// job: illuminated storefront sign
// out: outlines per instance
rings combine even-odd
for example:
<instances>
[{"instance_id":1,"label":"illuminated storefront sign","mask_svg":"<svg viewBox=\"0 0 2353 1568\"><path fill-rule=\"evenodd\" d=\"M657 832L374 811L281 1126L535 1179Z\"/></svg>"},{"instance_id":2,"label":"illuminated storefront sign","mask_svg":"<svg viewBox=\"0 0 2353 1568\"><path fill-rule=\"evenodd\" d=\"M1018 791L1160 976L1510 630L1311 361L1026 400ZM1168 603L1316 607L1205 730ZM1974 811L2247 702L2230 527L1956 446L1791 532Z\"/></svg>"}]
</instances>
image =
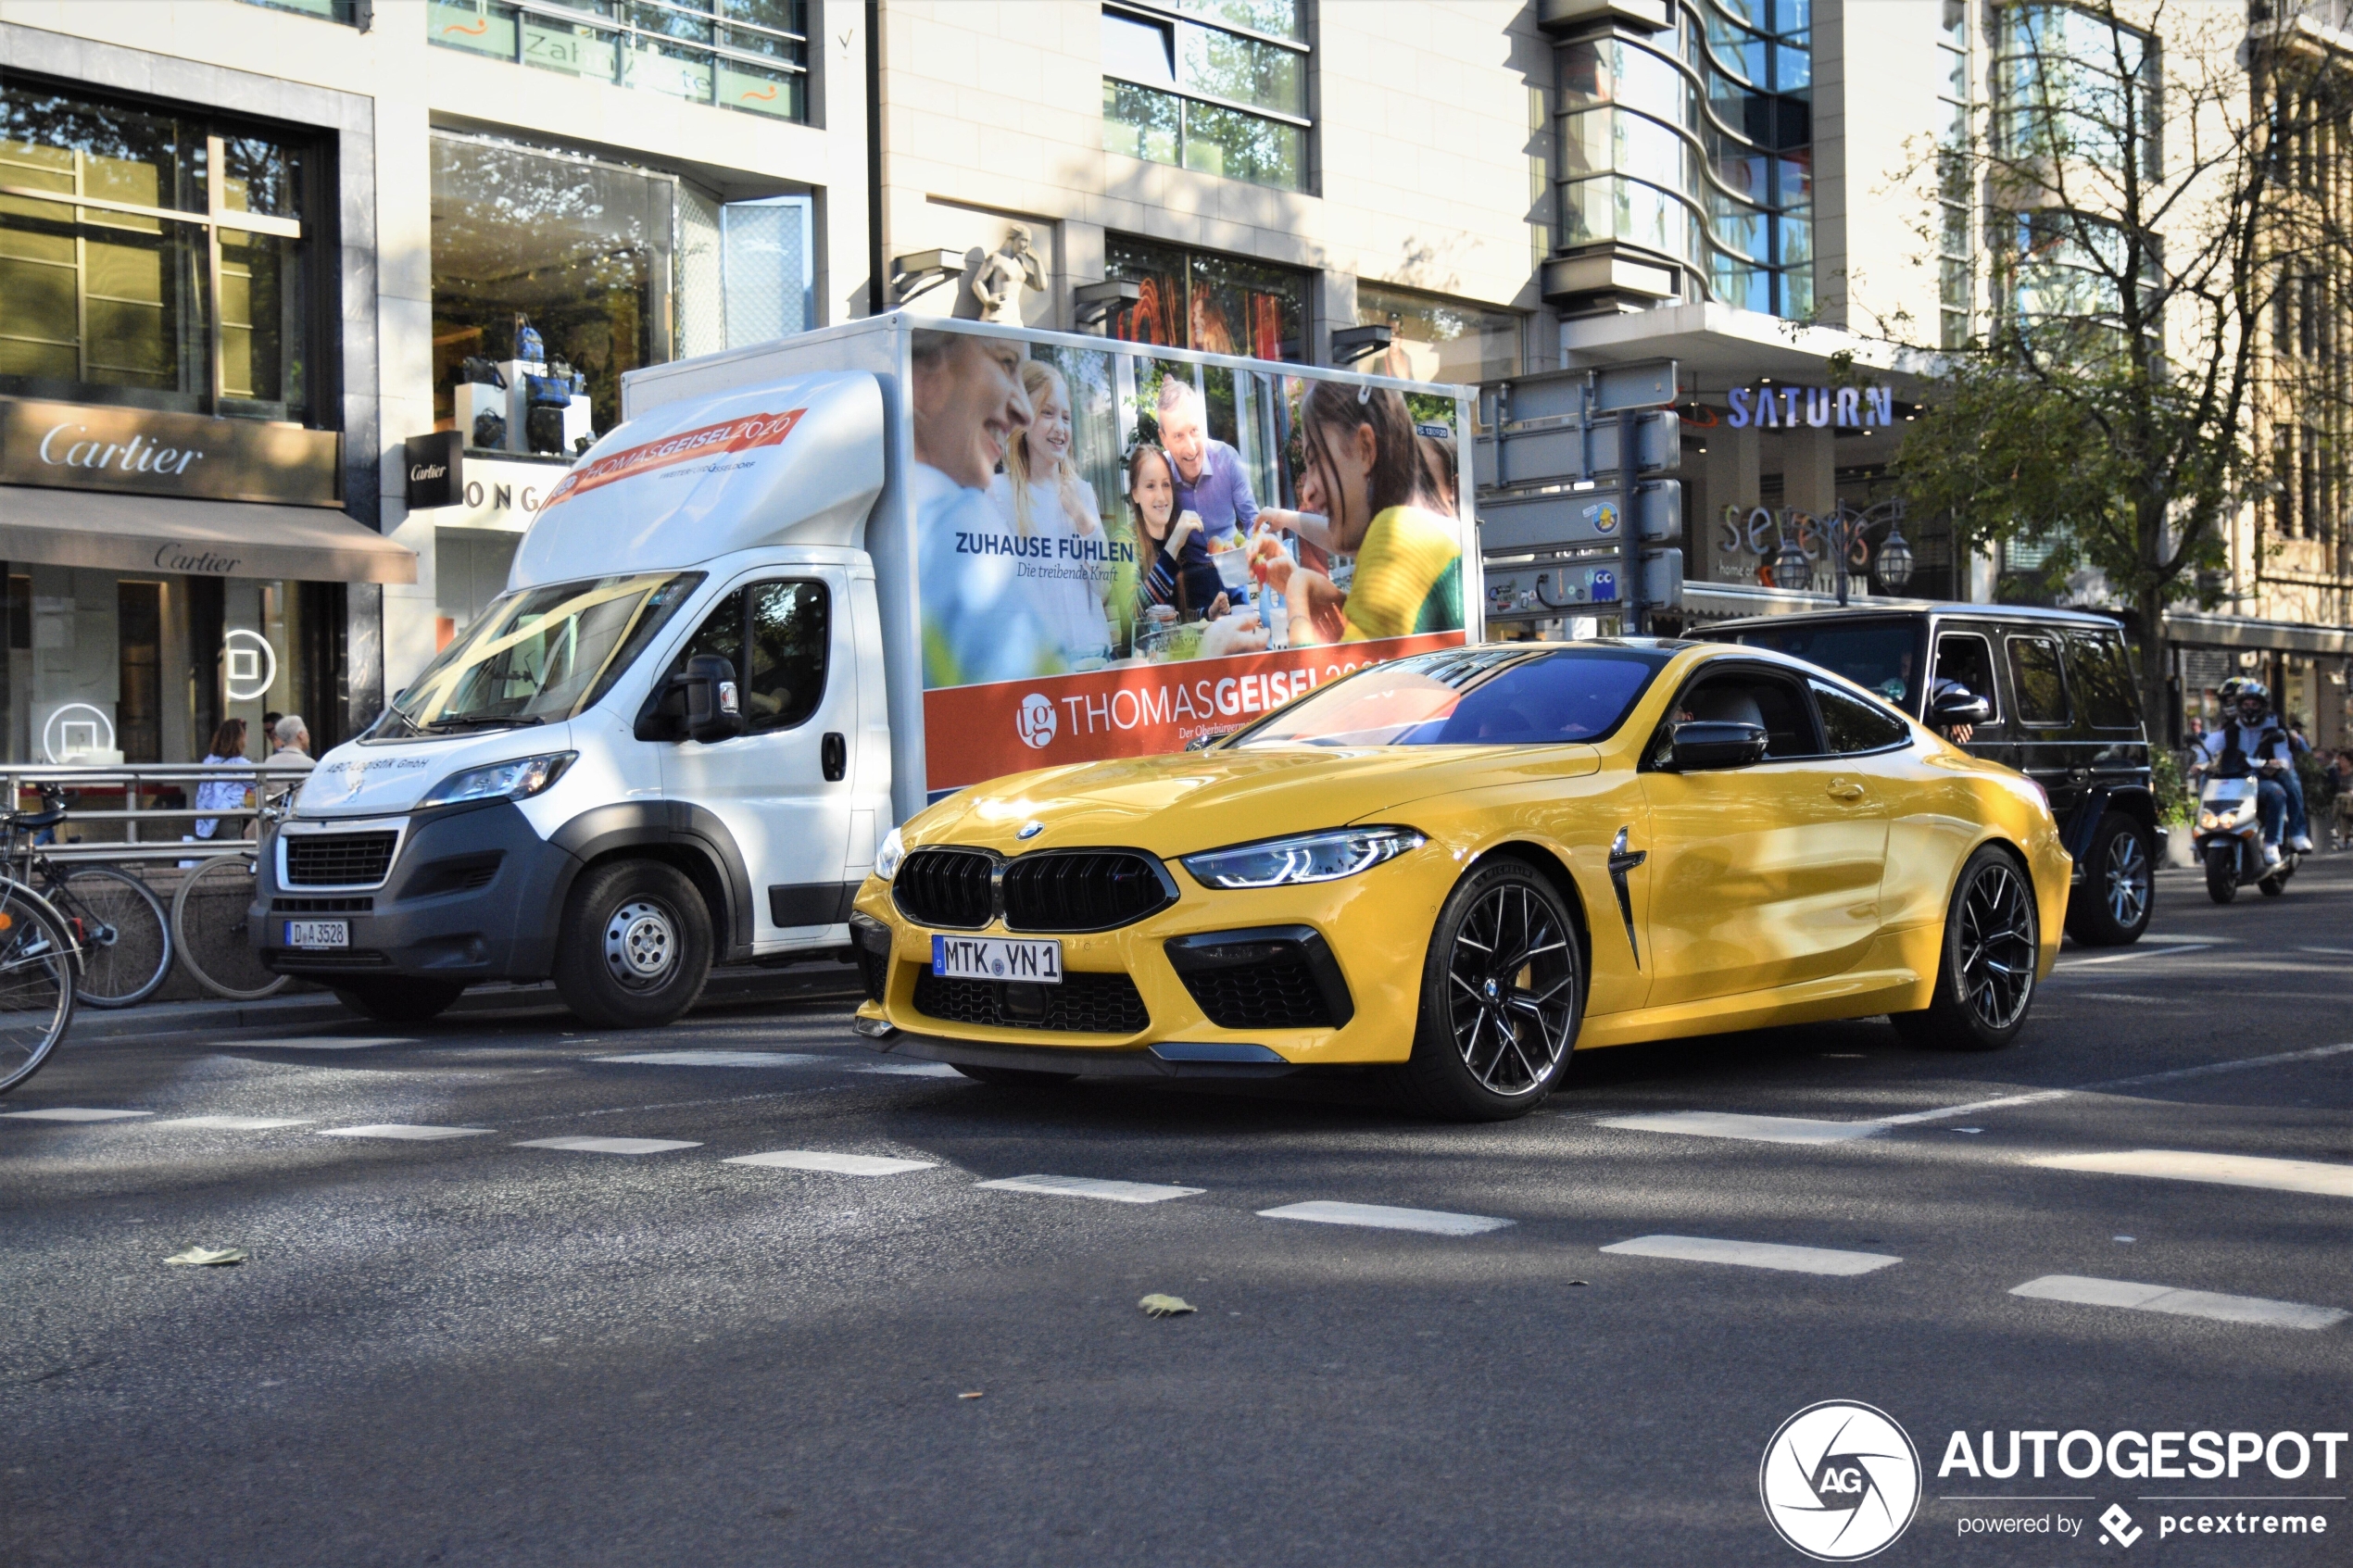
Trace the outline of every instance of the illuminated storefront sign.
<instances>
[{"instance_id":1,"label":"illuminated storefront sign","mask_svg":"<svg viewBox=\"0 0 2353 1568\"><path fill-rule=\"evenodd\" d=\"M1810 387L1761 384L1754 388L1735 387L1729 394L1730 412L1725 421L1730 428L1793 428L1801 426L1847 428L1885 427L1894 423L1894 396L1888 387Z\"/></svg>"}]
</instances>

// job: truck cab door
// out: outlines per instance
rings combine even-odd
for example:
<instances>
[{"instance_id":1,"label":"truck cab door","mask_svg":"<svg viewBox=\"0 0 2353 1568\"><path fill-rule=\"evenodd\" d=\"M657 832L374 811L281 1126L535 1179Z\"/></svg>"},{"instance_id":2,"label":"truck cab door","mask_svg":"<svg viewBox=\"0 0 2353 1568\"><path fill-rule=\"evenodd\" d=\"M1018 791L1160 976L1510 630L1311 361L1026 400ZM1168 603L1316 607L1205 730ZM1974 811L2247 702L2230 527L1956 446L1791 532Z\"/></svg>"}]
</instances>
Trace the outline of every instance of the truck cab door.
<instances>
[{"instance_id":1,"label":"truck cab door","mask_svg":"<svg viewBox=\"0 0 2353 1568\"><path fill-rule=\"evenodd\" d=\"M717 603L676 658L676 668L699 653L724 657L735 666L745 732L718 743L674 742L664 750L663 794L673 801L710 810L726 825L743 857L752 893L753 929L735 936L761 949L838 941L855 884L847 875L852 802L848 745L859 729L859 687L847 571L837 566L812 565L784 570L740 585Z\"/></svg>"}]
</instances>

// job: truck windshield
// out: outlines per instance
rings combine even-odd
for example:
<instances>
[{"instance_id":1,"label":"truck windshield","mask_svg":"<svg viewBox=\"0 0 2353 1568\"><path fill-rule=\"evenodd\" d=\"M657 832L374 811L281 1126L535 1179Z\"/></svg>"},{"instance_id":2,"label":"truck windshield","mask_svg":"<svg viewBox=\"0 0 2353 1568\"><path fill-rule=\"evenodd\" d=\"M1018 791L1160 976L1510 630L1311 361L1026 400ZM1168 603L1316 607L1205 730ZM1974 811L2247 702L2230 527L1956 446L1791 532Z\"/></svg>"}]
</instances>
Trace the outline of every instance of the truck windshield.
<instances>
[{"instance_id":1,"label":"truck windshield","mask_svg":"<svg viewBox=\"0 0 2353 1568\"><path fill-rule=\"evenodd\" d=\"M1807 661L1843 676L1874 693L1903 712L1917 715L1919 710L1921 624L1913 620L1846 621L1807 625L1804 617L1791 617L1793 624L1741 631L1737 638L1742 645L1764 647Z\"/></svg>"},{"instance_id":2,"label":"truck windshield","mask_svg":"<svg viewBox=\"0 0 2353 1568\"><path fill-rule=\"evenodd\" d=\"M402 693L370 735L380 739L467 729L529 725L569 719L599 699L703 579L701 572L617 576L520 590L499 597Z\"/></svg>"},{"instance_id":3,"label":"truck windshield","mask_svg":"<svg viewBox=\"0 0 2353 1568\"><path fill-rule=\"evenodd\" d=\"M1375 665L1300 699L1235 736L1227 745L1243 747L1302 745L1334 746L1468 745L1475 746L1541 746L1598 741L1613 733L1670 655L1646 647L1599 645L1530 651L1526 647L1487 647L1417 656Z\"/></svg>"}]
</instances>

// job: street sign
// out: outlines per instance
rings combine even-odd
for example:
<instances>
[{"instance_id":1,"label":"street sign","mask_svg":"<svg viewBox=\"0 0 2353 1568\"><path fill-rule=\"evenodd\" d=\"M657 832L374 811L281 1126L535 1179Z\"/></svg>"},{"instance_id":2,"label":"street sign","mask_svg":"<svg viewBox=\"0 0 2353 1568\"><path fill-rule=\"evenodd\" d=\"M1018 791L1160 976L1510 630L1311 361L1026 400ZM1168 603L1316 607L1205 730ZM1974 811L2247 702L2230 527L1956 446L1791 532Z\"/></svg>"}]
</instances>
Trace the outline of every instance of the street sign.
<instances>
[{"instance_id":1,"label":"street sign","mask_svg":"<svg viewBox=\"0 0 2353 1568\"><path fill-rule=\"evenodd\" d=\"M1615 557L1602 556L1575 559L1487 565L1486 571L1490 618L1542 617L1554 612L1620 607L1623 564ZM1642 562L1643 604L1651 608L1678 607L1682 603L1682 560L1680 549L1645 551Z\"/></svg>"},{"instance_id":2,"label":"street sign","mask_svg":"<svg viewBox=\"0 0 2353 1568\"><path fill-rule=\"evenodd\" d=\"M1516 419L1503 426L1501 438L1480 437L1474 445L1474 478L1478 486L1491 487L1505 482L1521 486L1621 472L1620 421L1614 417L1586 425L1573 412ZM1681 454L1680 418L1670 408L1640 414L1631 420L1635 436L1632 468L1638 474L1679 470Z\"/></svg>"},{"instance_id":3,"label":"street sign","mask_svg":"<svg viewBox=\"0 0 2353 1568\"><path fill-rule=\"evenodd\" d=\"M1481 553L1538 551L1617 543L1624 537L1627 503L1619 491L1613 487L1532 493L1506 493L1481 497L1478 503ZM1674 538L1680 529L1680 483L1670 481L1643 485L1636 492L1632 511L1643 540Z\"/></svg>"}]
</instances>

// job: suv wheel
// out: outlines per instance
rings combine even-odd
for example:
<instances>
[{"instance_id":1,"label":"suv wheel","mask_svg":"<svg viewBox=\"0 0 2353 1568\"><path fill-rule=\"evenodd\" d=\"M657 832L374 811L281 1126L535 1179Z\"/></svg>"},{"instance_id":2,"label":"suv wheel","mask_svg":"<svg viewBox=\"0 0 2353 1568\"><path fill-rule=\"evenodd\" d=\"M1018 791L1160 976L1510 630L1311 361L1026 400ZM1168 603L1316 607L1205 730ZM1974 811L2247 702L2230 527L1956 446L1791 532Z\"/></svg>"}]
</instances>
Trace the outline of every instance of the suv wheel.
<instances>
[{"instance_id":1,"label":"suv wheel","mask_svg":"<svg viewBox=\"0 0 2353 1568\"><path fill-rule=\"evenodd\" d=\"M2070 903L2067 928L2079 943L2087 947L2119 946L2136 942L2150 922L2154 906L2154 853L2145 828L2120 813L2110 812L2101 818L2087 850L2082 881Z\"/></svg>"},{"instance_id":2,"label":"suv wheel","mask_svg":"<svg viewBox=\"0 0 2353 1568\"><path fill-rule=\"evenodd\" d=\"M713 958L710 914L693 884L675 868L651 860L623 859L585 872L573 888L560 927L552 979L564 1002L585 1023L598 1028L644 1028L666 1024L686 1012L702 990Z\"/></svg>"}]
</instances>

